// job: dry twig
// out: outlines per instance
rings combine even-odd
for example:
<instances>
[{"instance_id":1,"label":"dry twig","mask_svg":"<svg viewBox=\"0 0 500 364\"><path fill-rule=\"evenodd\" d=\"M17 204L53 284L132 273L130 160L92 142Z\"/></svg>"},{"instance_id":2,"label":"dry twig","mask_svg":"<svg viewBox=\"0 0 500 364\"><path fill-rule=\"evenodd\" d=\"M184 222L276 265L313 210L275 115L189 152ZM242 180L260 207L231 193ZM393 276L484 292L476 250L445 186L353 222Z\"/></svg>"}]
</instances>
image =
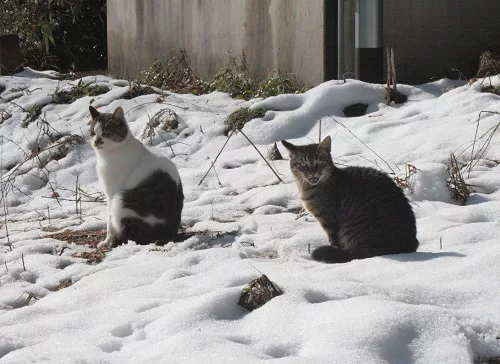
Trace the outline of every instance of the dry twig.
<instances>
[{"instance_id":1,"label":"dry twig","mask_svg":"<svg viewBox=\"0 0 500 364\"><path fill-rule=\"evenodd\" d=\"M479 123L483 113L486 113L500 115L500 112L494 111L482 110L479 114L476 123L476 127L474 139L472 146L472 149L469 163L467 168L468 170L468 179L472 169L484 155L488 148L495 133L500 126L500 122L495 125L489 129L478 138ZM485 137L487 138L474 155L476 142Z\"/></svg>"},{"instance_id":2,"label":"dry twig","mask_svg":"<svg viewBox=\"0 0 500 364\"><path fill-rule=\"evenodd\" d=\"M464 180L461 169L467 165L460 166L454 154L452 153L449 160L447 170L449 176L447 180L447 186L451 193L452 198L457 201L458 201L463 205L465 205L472 191L468 184Z\"/></svg>"},{"instance_id":3,"label":"dry twig","mask_svg":"<svg viewBox=\"0 0 500 364\"><path fill-rule=\"evenodd\" d=\"M397 185L402 189L408 189L413 194L414 177L417 172L418 169L412 164L406 164L405 167L405 175L406 176L402 177L395 176L394 179Z\"/></svg>"},{"instance_id":4,"label":"dry twig","mask_svg":"<svg viewBox=\"0 0 500 364\"><path fill-rule=\"evenodd\" d=\"M381 156L372 149L363 141L359 138L348 128L341 122L332 117L333 122L334 121L345 129L360 142L368 149L373 153L381 160L385 163L392 173L394 176L396 173L392 167L390 166L388 162L384 160Z\"/></svg>"},{"instance_id":5,"label":"dry twig","mask_svg":"<svg viewBox=\"0 0 500 364\"><path fill-rule=\"evenodd\" d=\"M255 145L246 135L241 129L240 131L241 133L254 148L262 158L268 166L278 179L280 182L284 182L283 181L276 172L271 166L267 160L258 149Z\"/></svg>"},{"instance_id":6,"label":"dry twig","mask_svg":"<svg viewBox=\"0 0 500 364\"><path fill-rule=\"evenodd\" d=\"M213 167L218 158L226 146L228 142L231 137L236 131L236 129L233 129L226 140L224 144L218 153L213 162L211 162L211 166L210 167L202 178L198 184L199 187Z\"/></svg>"},{"instance_id":7,"label":"dry twig","mask_svg":"<svg viewBox=\"0 0 500 364\"><path fill-rule=\"evenodd\" d=\"M407 101L407 96L397 90L396 70L395 59L395 53L393 47L386 47L387 72L386 97L387 105L390 105L390 102L393 101L397 104L403 103ZM390 87L392 83L392 88Z\"/></svg>"},{"instance_id":8,"label":"dry twig","mask_svg":"<svg viewBox=\"0 0 500 364\"><path fill-rule=\"evenodd\" d=\"M157 112L151 117L144 130L142 134L141 139L149 138L151 145L158 126L164 131L170 131L178 128L179 123L178 116L172 109L168 108L163 108Z\"/></svg>"}]
</instances>

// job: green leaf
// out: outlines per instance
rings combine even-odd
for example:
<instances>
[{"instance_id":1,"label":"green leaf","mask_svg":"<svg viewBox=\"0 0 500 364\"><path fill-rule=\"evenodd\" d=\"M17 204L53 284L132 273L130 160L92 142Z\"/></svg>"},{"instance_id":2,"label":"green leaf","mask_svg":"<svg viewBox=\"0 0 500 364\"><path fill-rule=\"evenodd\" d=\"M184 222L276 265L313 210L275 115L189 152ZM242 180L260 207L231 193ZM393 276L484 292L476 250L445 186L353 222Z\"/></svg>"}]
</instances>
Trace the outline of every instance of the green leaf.
<instances>
[{"instance_id":1,"label":"green leaf","mask_svg":"<svg viewBox=\"0 0 500 364\"><path fill-rule=\"evenodd\" d=\"M49 35L48 36L48 37L53 46L56 46L54 38L52 34L51 34Z\"/></svg>"},{"instance_id":2,"label":"green leaf","mask_svg":"<svg viewBox=\"0 0 500 364\"><path fill-rule=\"evenodd\" d=\"M46 53L49 53L49 40L47 36L45 35L44 34L43 38L45 46L45 49Z\"/></svg>"}]
</instances>

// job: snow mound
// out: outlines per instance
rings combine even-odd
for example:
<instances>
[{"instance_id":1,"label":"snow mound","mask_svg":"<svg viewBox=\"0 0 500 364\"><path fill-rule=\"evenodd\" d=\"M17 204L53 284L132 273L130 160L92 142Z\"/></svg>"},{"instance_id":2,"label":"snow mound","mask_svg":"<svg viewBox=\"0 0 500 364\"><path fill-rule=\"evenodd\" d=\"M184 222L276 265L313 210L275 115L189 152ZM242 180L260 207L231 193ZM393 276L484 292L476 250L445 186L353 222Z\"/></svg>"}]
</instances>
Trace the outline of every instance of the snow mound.
<instances>
[{"instance_id":1,"label":"snow mound","mask_svg":"<svg viewBox=\"0 0 500 364\"><path fill-rule=\"evenodd\" d=\"M57 105L50 102L56 89L73 86L77 81L52 80L48 74L27 69L21 74L0 79L6 90L1 94L0 109L11 115L2 122L0 170L4 189L0 222L0 363L50 362L123 363L181 362L253 363L270 360L297 363L471 363L476 359L500 356L500 264L500 136L493 132L500 122L498 96L481 92L480 81L471 86L446 79L419 86L400 85L410 101L401 105L385 106L383 86L354 81L329 81L299 95L282 95L262 100L240 101L220 92L199 96L168 93L147 95L124 100L128 82L99 76L83 79L110 88L107 93ZM420 246L417 253L378 257L329 266L311 260L309 250L329 242L315 218L300 213L300 202L287 159L270 163L284 182L280 182L241 132L231 138L208 174L202 181L227 139L222 122L232 112L242 107L269 108L264 117L248 122L243 130L264 156L273 143L287 138L298 144L317 143L321 119L321 136L332 136L332 156L337 166L358 165L382 169L393 177L404 177L407 164L416 167L406 190L416 215ZM178 115L179 128L167 131L159 129L142 143L176 162L183 182L185 198L182 223L187 230L186 240L161 247L128 244L111 250L100 264L86 265L85 254L96 252L79 242L78 233L99 241L106 222L106 202L95 171L95 155L89 143L89 103L108 113L122 105L132 132L138 139L153 116L170 109ZM243 286L264 273L285 292L249 314L237 304ZM474 191L464 207L452 199L446 184L446 166L452 152L463 166L473 158L474 168L463 176ZM367 116L344 118L343 108L356 103L368 104ZM54 157L48 151L59 150L57 143L76 135L84 139ZM23 129L22 124L33 105L38 105L42 113ZM474 143L476 151L488 145L480 159L471 152ZM496 112L485 114L477 122L481 109ZM287 158L286 150L278 143L281 153ZM478 139L473 143L478 124Z\"/></svg>"}]
</instances>

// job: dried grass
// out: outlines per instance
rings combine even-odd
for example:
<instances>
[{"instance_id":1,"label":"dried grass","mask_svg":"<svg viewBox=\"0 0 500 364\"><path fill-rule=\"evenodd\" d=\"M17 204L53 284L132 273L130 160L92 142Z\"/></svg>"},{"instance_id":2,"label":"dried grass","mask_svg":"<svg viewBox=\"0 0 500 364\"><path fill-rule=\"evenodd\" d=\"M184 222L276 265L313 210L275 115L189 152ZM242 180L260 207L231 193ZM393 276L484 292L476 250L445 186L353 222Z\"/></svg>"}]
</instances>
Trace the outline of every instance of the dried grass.
<instances>
[{"instance_id":1,"label":"dried grass","mask_svg":"<svg viewBox=\"0 0 500 364\"><path fill-rule=\"evenodd\" d=\"M181 49L171 49L165 53L161 59L157 60L147 69L141 72L139 77L136 83L148 85L178 93L190 93L198 95L205 93L202 81L196 76L192 70L189 59L185 50Z\"/></svg>"},{"instance_id":2,"label":"dried grass","mask_svg":"<svg viewBox=\"0 0 500 364\"><path fill-rule=\"evenodd\" d=\"M92 265L98 264L102 262L105 257L108 250L104 250L100 249L98 250L87 252L79 252L72 254L73 257L85 259L87 264Z\"/></svg>"},{"instance_id":3,"label":"dried grass","mask_svg":"<svg viewBox=\"0 0 500 364\"><path fill-rule=\"evenodd\" d=\"M140 84L140 83L133 82L129 85L129 89L123 98L126 99L132 99L140 96L154 94L160 94L160 93L156 91L153 87Z\"/></svg>"},{"instance_id":4,"label":"dried grass","mask_svg":"<svg viewBox=\"0 0 500 364\"><path fill-rule=\"evenodd\" d=\"M153 139L156 134L156 130L159 126L162 131L169 132L178 128L179 124L179 119L177 114L172 109L168 108L163 108L157 112L151 117L144 130L141 136L141 139L149 138L151 144Z\"/></svg>"},{"instance_id":5,"label":"dried grass","mask_svg":"<svg viewBox=\"0 0 500 364\"><path fill-rule=\"evenodd\" d=\"M491 93L500 96L500 87L498 86L488 85L483 87L482 87L481 91Z\"/></svg>"},{"instance_id":6,"label":"dried grass","mask_svg":"<svg viewBox=\"0 0 500 364\"><path fill-rule=\"evenodd\" d=\"M60 282L57 286L56 285L55 291L58 291L65 288L69 287L75 283L70 279Z\"/></svg>"},{"instance_id":7,"label":"dried grass","mask_svg":"<svg viewBox=\"0 0 500 364\"><path fill-rule=\"evenodd\" d=\"M268 109L257 109L251 110L248 108L242 108L235 111L225 118L223 122L228 127L225 134L228 135L229 131L236 130L241 130L247 122L255 118L260 118L264 116L267 110Z\"/></svg>"},{"instance_id":8,"label":"dried grass","mask_svg":"<svg viewBox=\"0 0 500 364\"><path fill-rule=\"evenodd\" d=\"M494 56L490 51L486 51L481 54L480 58L479 67L476 77L479 78L500 74L500 58Z\"/></svg>"},{"instance_id":9,"label":"dried grass","mask_svg":"<svg viewBox=\"0 0 500 364\"><path fill-rule=\"evenodd\" d=\"M0 124L7 120L12 116L8 111L4 109L0 109Z\"/></svg>"},{"instance_id":10,"label":"dried grass","mask_svg":"<svg viewBox=\"0 0 500 364\"><path fill-rule=\"evenodd\" d=\"M468 177L470 177L470 174L475 165L485 156L487 151L496 132L500 127L500 122L496 123L496 125L492 126L488 130L478 137L479 127L482 114L489 114L500 115L500 112L494 111L483 110L479 112L478 118L476 122L476 128L469 162L467 167L468 171ZM476 143L482 139L482 143L476 150Z\"/></svg>"},{"instance_id":11,"label":"dried grass","mask_svg":"<svg viewBox=\"0 0 500 364\"><path fill-rule=\"evenodd\" d=\"M401 177L397 176L394 177L395 182L401 189L410 191L410 194L413 193L414 184L415 176L418 170L413 164L406 164L405 167L405 175Z\"/></svg>"},{"instance_id":12,"label":"dried grass","mask_svg":"<svg viewBox=\"0 0 500 364\"><path fill-rule=\"evenodd\" d=\"M459 202L463 205L465 205L470 195L473 191L465 181L462 172L463 169L466 168L467 164L459 164L454 154L452 153L448 162L447 172L448 172L447 186L451 193L451 197L455 200Z\"/></svg>"},{"instance_id":13,"label":"dried grass","mask_svg":"<svg viewBox=\"0 0 500 364\"><path fill-rule=\"evenodd\" d=\"M42 107L38 105L33 105L31 108L27 109L24 118L20 124L22 128L27 128L29 124L30 124L39 118L42 112Z\"/></svg>"}]
</instances>

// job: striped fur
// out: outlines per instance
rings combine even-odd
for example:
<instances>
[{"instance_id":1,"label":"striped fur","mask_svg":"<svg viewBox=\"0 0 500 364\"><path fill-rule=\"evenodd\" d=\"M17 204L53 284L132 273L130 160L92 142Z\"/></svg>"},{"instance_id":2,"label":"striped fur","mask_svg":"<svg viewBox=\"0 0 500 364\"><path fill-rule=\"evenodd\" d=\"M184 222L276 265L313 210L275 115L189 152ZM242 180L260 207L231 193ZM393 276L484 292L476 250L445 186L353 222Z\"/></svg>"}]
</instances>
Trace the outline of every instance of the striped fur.
<instances>
[{"instance_id":1,"label":"striped fur","mask_svg":"<svg viewBox=\"0 0 500 364\"><path fill-rule=\"evenodd\" d=\"M408 253L416 251L418 244L415 217L406 196L387 174L372 168L358 167L337 168L333 163L330 154L331 139L328 137L319 144L299 146L283 141L283 145L289 150L291 158L291 169L299 189L303 205L318 221L326 233L331 245L318 248L312 254L313 259L329 263L337 263L387 254Z\"/></svg>"}]
</instances>

